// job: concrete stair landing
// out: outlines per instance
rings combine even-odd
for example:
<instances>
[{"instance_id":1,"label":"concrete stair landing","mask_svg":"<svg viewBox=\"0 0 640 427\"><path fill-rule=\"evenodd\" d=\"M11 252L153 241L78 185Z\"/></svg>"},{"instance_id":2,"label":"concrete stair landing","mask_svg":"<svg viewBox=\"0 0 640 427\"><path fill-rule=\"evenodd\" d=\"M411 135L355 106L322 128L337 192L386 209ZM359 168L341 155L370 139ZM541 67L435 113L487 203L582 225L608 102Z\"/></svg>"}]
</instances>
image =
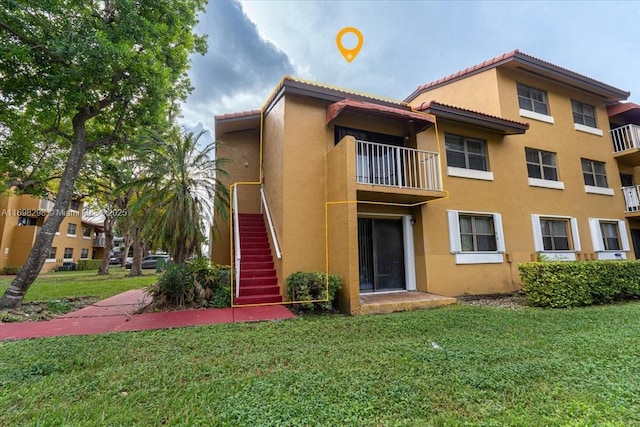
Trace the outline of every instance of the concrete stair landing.
<instances>
[{"instance_id":1,"label":"concrete stair landing","mask_svg":"<svg viewBox=\"0 0 640 427\"><path fill-rule=\"evenodd\" d=\"M457 304L456 298L443 296L429 293L414 291L409 291L405 292L383 293L360 295L360 315L373 314L380 314L401 311L406 311L438 307L448 305Z\"/></svg>"}]
</instances>

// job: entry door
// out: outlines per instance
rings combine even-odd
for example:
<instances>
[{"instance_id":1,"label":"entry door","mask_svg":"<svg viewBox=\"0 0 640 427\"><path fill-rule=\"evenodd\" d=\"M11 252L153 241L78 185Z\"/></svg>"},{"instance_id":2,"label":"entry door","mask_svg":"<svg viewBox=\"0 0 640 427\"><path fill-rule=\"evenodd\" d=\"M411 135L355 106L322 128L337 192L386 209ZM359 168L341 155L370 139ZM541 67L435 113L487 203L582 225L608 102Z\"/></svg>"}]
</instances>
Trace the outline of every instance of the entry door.
<instances>
[{"instance_id":1,"label":"entry door","mask_svg":"<svg viewBox=\"0 0 640 427\"><path fill-rule=\"evenodd\" d=\"M402 219L384 219L358 218L358 225L360 288L360 292L369 292L399 290L405 290L405 278L403 232Z\"/></svg>"},{"instance_id":2,"label":"entry door","mask_svg":"<svg viewBox=\"0 0 640 427\"><path fill-rule=\"evenodd\" d=\"M640 261L640 230L638 229L631 229L631 235L632 239L635 258Z\"/></svg>"}]
</instances>

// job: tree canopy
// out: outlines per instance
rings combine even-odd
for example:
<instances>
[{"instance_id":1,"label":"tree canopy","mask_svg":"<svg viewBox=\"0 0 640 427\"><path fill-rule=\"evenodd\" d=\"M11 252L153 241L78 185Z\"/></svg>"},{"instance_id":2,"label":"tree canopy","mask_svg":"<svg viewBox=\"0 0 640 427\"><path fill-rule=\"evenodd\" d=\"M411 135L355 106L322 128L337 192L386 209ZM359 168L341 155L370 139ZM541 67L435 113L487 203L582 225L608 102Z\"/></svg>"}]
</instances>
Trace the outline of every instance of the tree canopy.
<instances>
[{"instance_id":1,"label":"tree canopy","mask_svg":"<svg viewBox=\"0 0 640 427\"><path fill-rule=\"evenodd\" d=\"M175 116L178 101L185 99L191 87L186 74L191 52L206 52L205 40L193 33L198 11L202 11L206 0L4 0L0 6L0 185L23 192L37 193L52 188L51 179L56 180L55 214L49 215L38 235L25 265L0 301L0 308L18 305L43 264L55 232L73 196L75 182L87 151L110 144L126 144L139 129L146 128L162 131L171 127L170 118Z\"/></svg>"}]
</instances>

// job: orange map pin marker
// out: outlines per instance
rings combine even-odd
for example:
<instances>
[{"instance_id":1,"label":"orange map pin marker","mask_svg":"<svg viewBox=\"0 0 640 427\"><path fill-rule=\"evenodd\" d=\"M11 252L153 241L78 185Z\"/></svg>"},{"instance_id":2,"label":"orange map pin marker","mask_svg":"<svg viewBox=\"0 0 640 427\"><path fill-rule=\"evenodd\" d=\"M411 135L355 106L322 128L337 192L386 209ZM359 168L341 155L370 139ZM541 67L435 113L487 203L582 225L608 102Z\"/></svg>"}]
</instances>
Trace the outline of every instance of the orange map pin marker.
<instances>
[{"instance_id":1,"label":"orange map pin marker","mask_svg":"<svg viewBox=\"0 0 640 427\"><path fill-rule=\"evenodd\" d=\"M336 43L338 48L342 54L348 62L352 62L358 54L362 47L364 42L364 38L361 32L357 28L353 27L345 27L338 32L336 39ZM349 49L345 47L342 43L342 39L346 33L351 33L355 35L358 40L357 45L353 49Z\"/></svg>"}]
</instances>

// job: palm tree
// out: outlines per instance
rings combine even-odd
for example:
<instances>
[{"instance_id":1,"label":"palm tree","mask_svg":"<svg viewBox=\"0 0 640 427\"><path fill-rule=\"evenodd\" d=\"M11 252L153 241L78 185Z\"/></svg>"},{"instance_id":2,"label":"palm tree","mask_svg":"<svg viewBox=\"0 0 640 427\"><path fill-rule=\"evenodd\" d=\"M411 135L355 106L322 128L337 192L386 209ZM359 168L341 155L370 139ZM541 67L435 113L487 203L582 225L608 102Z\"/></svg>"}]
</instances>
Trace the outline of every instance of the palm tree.
<instances>
[{"instance_id":1,"label":"palm tree","mask_svg":"<svg viewBox=\"0 0 640 427\"><path fill-rule=\"evenodd\" d=\"M183 264L193 255L202 256L202 247L206 240L205 220L212 224L218 216L224 220L228 220L229 195L225 186L219 181L219 177L228 175L223 167L228 160L215 158L215 141L200 148L198 146L199 139L207 132L202 131L195 136L192 132L180 133L176 131L165 138L155 135L146 138L142 151L141 178L137 183L142 192L133 209L144 210L146 220L142 227L141 234L157 248L166 249L176 263Z\"/></svg>"}]
</instances>

